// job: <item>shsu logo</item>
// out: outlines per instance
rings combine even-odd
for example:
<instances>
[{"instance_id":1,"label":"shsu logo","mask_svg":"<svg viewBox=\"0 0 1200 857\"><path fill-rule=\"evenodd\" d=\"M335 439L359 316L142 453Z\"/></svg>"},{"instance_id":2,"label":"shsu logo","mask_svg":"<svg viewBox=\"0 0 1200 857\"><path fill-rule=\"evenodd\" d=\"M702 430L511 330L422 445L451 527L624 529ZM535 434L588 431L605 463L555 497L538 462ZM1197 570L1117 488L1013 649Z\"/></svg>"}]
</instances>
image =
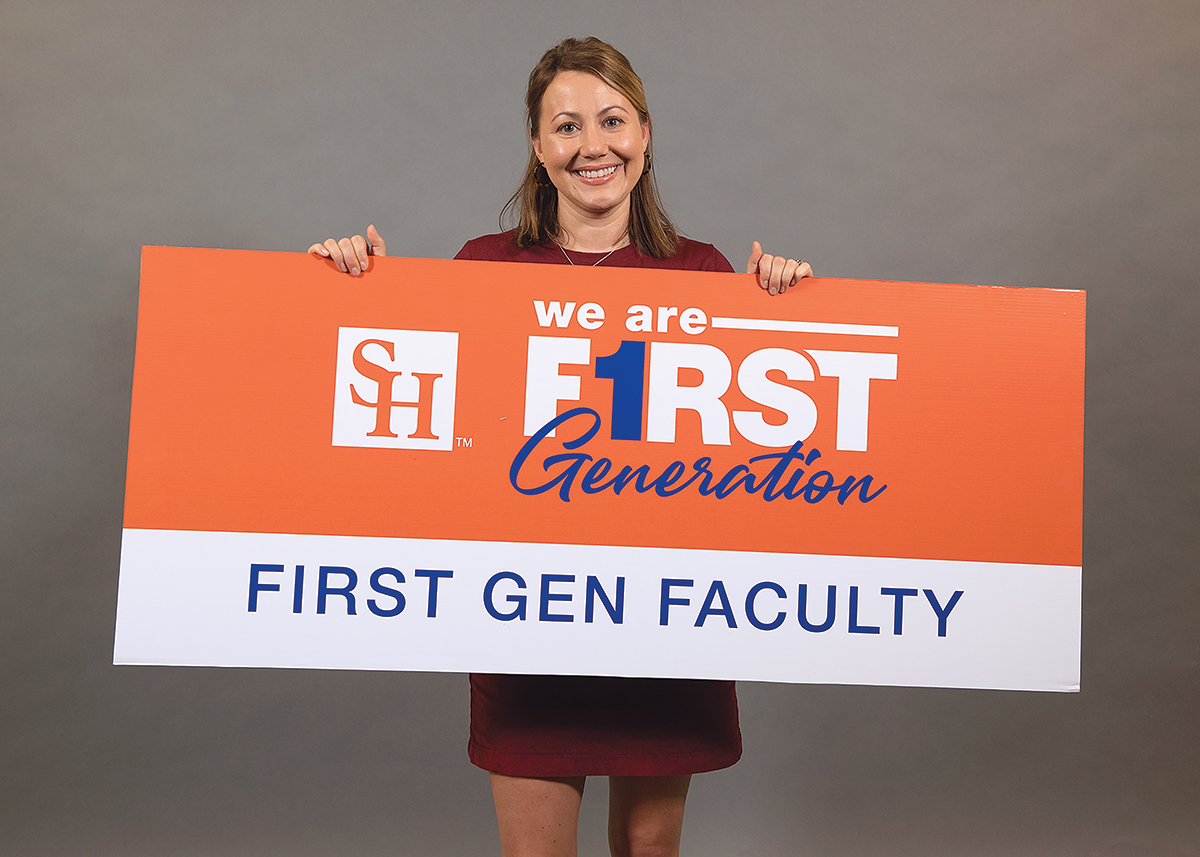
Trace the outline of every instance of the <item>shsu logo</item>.
<instances>
[{"instance_id":1,"label":"shsu logo","mask_svg":"<svg viewBox=\"0 0 1200 857\"><path fill-rule=\"evenodd\" d=\"M458 348L458 333L448 332L355 328L339 328L332 444L336 446L445 450L452 449Z\"/></svg>"}]
</instances>

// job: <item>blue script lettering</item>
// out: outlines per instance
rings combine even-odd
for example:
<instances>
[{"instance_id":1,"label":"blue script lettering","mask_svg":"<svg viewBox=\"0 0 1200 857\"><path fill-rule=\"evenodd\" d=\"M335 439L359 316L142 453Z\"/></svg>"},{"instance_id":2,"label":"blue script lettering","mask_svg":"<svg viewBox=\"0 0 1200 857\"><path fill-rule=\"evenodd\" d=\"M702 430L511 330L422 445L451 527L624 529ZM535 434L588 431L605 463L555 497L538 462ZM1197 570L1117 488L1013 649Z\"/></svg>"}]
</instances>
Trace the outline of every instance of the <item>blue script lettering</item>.
<instances>
[{"instance_id":1,"label":"blue script lettering","mask_svg":"<svg viewBox=\"0 0 1200 857\"><path fill-rule=\"evenodd\" d=\"M709 456L699 457L689 468L681 461L672 462L662 472L652 476L649 464L623 466L612 478L607 478L614 465L608 458L595 459L579 449L593 439L601 427L601 418L594 409L579 407L567 411L548 422L526 441L513 459L509 475L511 485L522 494L535 495L557 489L561 501L570 502L572 489L577 485L584 494L596 494L611 490L617 496L630 485L637 493L655 492L660 497L672 496L694 485L699 494L724 499L740 489L749 494L760 494L767 503L782 497L789 500L800 498L813 505L833 494L842 505L856 493L860 503L870 502L887 488L883 485L872 491L873 476L847 476L839 483L830 471L822 470L805 477L805 469L822 455L816 448L802 453L803 441L796 441L787 451L754 456L745 464L737 464L720 476L711 469L713 462ZM591 419L580 435L560 443L565 452L546 455L540 468L549 477L539 484L525 488L520 479L527 461L553 430L578 417L581 423ZM759 477L750 465L774 461L769 471Z\"/></svg>"}]
</instances>

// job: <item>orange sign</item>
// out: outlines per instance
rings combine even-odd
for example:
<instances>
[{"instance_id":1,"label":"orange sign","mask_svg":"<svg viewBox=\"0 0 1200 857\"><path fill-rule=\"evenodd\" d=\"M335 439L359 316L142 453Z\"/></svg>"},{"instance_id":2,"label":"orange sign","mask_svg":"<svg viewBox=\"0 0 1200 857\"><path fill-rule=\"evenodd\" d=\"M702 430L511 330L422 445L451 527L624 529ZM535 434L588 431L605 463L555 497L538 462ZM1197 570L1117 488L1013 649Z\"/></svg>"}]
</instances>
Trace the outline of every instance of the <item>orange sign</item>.
<instances>
[{"instance_id":1,"label":"orange sign","mask_svg":"<svg viewBox=\"0 0 1200 857\"><path fill-rule=\"evenodd\" d=\"M144 263L125 517L125 527L712 548L1079 565L1081 558L1084 292L816 279L780 298L771 298L740 275L383 258L362 280L352 280L303 255L147 248ZM761 413L766 424L783 422L783 412L749 400L736 383L736 369L764 345L804 355L813 351L895 354L895 380L870 380L866 450L837 450L839 379L811 370L814 377L773 382L808 394L817 416L801 454L820 449L821 457L802 470L832 473L830 484L871 476L842 503L836 490L768 501L762 492L733 491L721 500L691 488L667 497L631 489L585 494L579 474L565 503L559 490L520 495L508 478L514 457L524 444L525 387L530 336L588 339L592 359L617 353L622 342L675 343L721 349L735 377L719 398L729 413ZM332 445L338 330L342 327L456 332L473 327L459 338L457 393L451 449L426 452ZM728 427L728 444L703 444L698 412L679 408L674 443L612 440L606 424L579 451L612 462L609 476L646 465L655 477L679 460L691 476L696 458L710 458L714 483L738 465L791 444L758 445ZM580 379L578 401L606 420L615 384L584 365L563 364L559 372ZM812 323L811 332L716 328L715 317ZM546 481L540 464L563 447L547 438L526 462L519 482L530 487ZM697 334L682 332L680 314L698 308L707 322ZM578 323L586 303L602 307L604 324L588 329ZM650 330L629 330L630 307L648 307ZM680 385L699 384L700 369L680 366ZM374 402L378 384L365 377L357 387ZM558 304L559 312L543 327L537 309ZM763 475L776 462L753 465Z\"/></svg>"}]
</instances>

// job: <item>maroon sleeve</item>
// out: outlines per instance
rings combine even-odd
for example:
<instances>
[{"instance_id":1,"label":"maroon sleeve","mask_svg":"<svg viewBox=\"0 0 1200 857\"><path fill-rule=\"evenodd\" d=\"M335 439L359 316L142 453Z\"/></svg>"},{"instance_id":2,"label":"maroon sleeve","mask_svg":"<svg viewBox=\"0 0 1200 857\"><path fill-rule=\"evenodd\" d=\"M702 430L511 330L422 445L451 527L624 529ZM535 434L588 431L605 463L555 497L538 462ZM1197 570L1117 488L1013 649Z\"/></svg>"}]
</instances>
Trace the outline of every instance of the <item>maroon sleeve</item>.
<instances>
[{"instance_id":1,"label":"maroon sleeve","mask_svg":"<svg viewBox=\"0 0 1200 857\"><path fill-rule=\"evenodd\" d=\"M478 246L487 236L483 238L479 238L468 240L453 258L456 260L482 260L487 261L492 260L486 252L482 254L478 252Z\"/></svg>"},{"instance_id":2,"label":"maroon sleeve","mask_svg":"<svg viewBox=\"0 0 1200 857\"><path fill-rule=\"evenodd\" d=\"M707 270L719 272L734 273L735 269L729 261L721 252L711 245L704 245L711 249L712 253L710 263L711 267L706 267L702 270Z\"/></svg>"},{"instance_id":3,"label":"maroon sleeve","mask_svg":"<svg viewBox=\"0 0 1200 857\"><path fill-rule=\"evenodd\" d=\"M681 269L733 273L735 270L728 260L715 246L685 238L681 238L680 248L673 260L679 260L671 267L677 267Z\"/></svg>"}]
</instances>

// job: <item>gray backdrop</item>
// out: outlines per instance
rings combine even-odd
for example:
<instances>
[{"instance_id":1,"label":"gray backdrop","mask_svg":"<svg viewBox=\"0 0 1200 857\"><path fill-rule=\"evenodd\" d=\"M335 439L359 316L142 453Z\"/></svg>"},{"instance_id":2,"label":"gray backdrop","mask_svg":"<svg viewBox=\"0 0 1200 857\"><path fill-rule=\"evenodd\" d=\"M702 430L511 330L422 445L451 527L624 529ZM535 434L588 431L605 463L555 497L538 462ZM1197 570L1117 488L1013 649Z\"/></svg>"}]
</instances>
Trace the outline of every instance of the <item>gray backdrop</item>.
<instances>
[{"instance_id":1,"label":"gray backdrop","mask_svg":"<svg viewBox=\"0 0 1200 857\"><path fill-rule=\"evenodd\" d=\"M595 33L622 48L648 83L661 188L680 225L743 265L751 240L811 260L821 275L1082 288L1089 290L1082 693L1078 695L742 684L745 759L732 770L696 778L683 844L691 855L1200 855L1200 832L1197 420L1200 241L1200 5L1193 0L1044 0L1040 2L605 2L167 2L5 2L0 8L0 355L0 683L0 852L6 855L497 854L487 778L466 762L467 688L464 676L111 667L111 656L140 244L294 250L377 223L395 254L448 257L468 238L491 230L525 160L521 107L525 77L542 51L565 35ZM594 781L585 800L582 854L603 854L604 782Z\"/></svg>"}]
</instances>

